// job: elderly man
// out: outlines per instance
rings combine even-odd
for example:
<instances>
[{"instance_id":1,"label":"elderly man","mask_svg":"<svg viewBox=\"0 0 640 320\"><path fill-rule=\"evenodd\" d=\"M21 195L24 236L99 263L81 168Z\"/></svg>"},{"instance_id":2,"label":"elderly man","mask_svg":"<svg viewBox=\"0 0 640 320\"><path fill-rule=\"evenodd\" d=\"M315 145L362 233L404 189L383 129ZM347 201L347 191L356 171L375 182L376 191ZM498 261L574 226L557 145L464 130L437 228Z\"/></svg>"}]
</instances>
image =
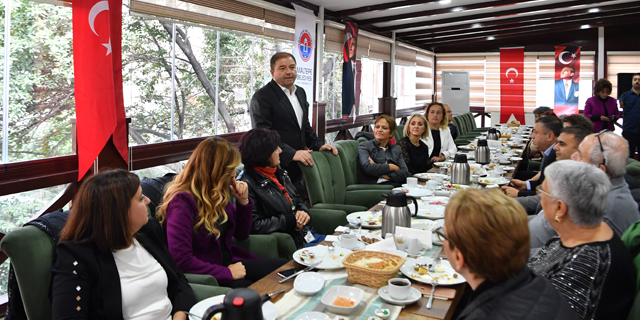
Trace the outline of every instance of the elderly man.
<instances>
[{"instance_id":1,"label":"elderly man","mask_svg":"<svg viewBox=\"0 0 640 320\"><path fill-rule=\"evenodd\" d=\"M532 132L531 137L533 143L537 149L543 151L543 158L539 173L532 178L526 181L516 179L512 179L509 186L503 186L502 189L504 193L511 197L519 197L535 195L535 190L536 186L542 183L544 179L544 167L552 163L556 160L556 152L553 148L557 142L557 138L562 130L562 124L556 117L550 116L538 118Z\"/></svg>"},{"instance_id":2,"label":"elderly man","mask_svg":"<svg viewBox=\"0 0 640 320\"><path fill-rule=\"evenodd\" d=\"M466 292L461 299L454 318L459 320L484 319L518 319L522 320L535 319L578 319L577 314L571 310L568 303L550 282L526 267L529 250L528 241L527 218L523 210L514 200L495 191L468 189L455 194L447 206L445 214L445 226L435 231L443 243L443 248L452 267L466 279L472 290Z\"/></svg>"},{"instance_id":3,"label":"elderly man","mask_svg":"<svg viewBox=\"0 0 640 320\"><path fill-rule=\"evenodd\" d=\"M592 130L579 126L564 127L557 139L557 142L553 149L556 153L556 161L571 159L572 154L578 151L578 147L585 137L592 133ZM521 197L515 198L525 209L529 215L534 215L541 211L540 202L540 197L536 194L531 196Z\"/></svg>"},{"instance_id":4,"label":"elderly man","mask_svg":"<svg viewBox=\"0 0 640 320\"><path fill-rule=\"evenodd\" d=\"M626 170L628 147L625 139L611 132L603 132L598 134L592 134L586 137L580 145L577 152L572 156L573 160L590 163L598 167L606 173L610 180L612 187L608 197L604 220L619 237L632 224L640 219L637 203L634 201L624 177ZM548 240L557 235L549 223L544 217L545 213L541 212L529 222L531 248L541 248Z\"/></svg>"}]
</instances>

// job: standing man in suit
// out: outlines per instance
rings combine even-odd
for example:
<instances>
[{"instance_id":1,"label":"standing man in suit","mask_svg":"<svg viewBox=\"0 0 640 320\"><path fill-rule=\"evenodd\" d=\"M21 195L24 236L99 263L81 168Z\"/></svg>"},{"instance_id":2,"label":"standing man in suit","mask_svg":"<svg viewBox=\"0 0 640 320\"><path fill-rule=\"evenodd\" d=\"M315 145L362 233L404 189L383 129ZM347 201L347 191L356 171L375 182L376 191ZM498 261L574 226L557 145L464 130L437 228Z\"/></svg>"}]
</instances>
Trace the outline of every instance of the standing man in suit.
<instances>
[{"instance_id":1,"label":"standing man in suit","mask_svg":"<svg viewBox=\"0 0 640 320\"><path fill-rule=\"evenodd\" d=\"M555 106L578 106L579 88L579 84L572 80L574 76L575 72L574 68L567 66L562 69L561 74L561 79L555 81Z\"/></svg>"},{"instance_id":2,"label":"standing man in suit","mask_svg":"<svg viewBox=\"0 0 640 320\"><path fill-rule=\"evenodd\" d=\"M563 127L559 119L553 116L547 116L538 119L531 134L531 138L537 149L543 151L543 158L539 173L531 179L524 181L517 179L512 179L509 186L503 186L502 189L505 194L512 197L520 197L534 195L536 194L536 187L544 182L544 168L556 160L556 152L553 147L557 144L557 139Z\"/></svg>"},{"instance_id":3,"label":"standing man in suit","mask_svg":"<svg viewBox=\"0 0 640 320\"><path fill-rule=\"evenodd\" d=\"M630 91L623 93L620 97L620 106L623 110L623 129L622 136L628 141L629 147L629 157L634 158L637 149L640 151L640 73L635 73L632 78L632 88Z\"/></svg>"},{"instance_id":4,"label":"standing man in suit","mask_svg":"<svg viewBox=\"0 0 640 320\"><path fill-rule=\"evenodd\" d=\"M281 165L288 172L290 177L300 194L307 195L302 179L302 172L298 166L298 162L306 166L313 165L312 151L325 150L331 150L334 155L339 155L337 150L334 146L321 142L308 121L308 105L305 90L294 84L297 76L296 61L292 54L284 52L277 52L270 60L271 74L273 79L254 94L250 104L250 115L253 128L264 128L277 131L280 135L282 144L280 147L283 151L280 155Z\"/></svg>"}]
</instances>

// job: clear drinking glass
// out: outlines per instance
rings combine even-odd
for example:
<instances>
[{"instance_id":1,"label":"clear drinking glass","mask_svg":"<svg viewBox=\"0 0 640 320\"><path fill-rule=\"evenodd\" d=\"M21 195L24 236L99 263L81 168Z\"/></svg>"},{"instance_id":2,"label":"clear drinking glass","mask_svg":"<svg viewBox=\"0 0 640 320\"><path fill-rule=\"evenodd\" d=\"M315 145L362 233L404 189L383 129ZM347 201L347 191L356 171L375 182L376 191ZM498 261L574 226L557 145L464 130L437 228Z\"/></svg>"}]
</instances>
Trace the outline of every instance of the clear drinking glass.
<instances>
[{"instance_id":1,"label":"clear drinking glass","mask_svg":"<svg viewBox=\"0 0 640 320\"><path fill-rule=\"evenodd\" d=\"M348 222L349 233L359 236L361 232L362 222L362 220L358 219L349 219Z\"/></svg>"},{"instance_id":2,"label":"clear drinking glass","mask_svg":"<svg viewBox=\"0 0 640 320\"><path fill-rule=\"evenodd\" d=\"M473 188L480 188L479 183L479 175L477 175L473 174L475 175L471 175L470 187Z\"/></svg>"}]
</instances>

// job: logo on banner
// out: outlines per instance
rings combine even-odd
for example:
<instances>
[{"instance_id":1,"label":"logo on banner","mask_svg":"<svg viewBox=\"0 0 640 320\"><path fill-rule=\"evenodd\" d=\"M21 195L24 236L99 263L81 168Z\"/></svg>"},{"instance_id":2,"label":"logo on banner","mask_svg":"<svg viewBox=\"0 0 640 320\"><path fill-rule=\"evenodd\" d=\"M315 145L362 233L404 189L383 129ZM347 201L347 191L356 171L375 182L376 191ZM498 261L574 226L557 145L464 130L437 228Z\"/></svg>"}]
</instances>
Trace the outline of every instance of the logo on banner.
<instances>
[{"instance_id":1,"label":"logo on banner","mask_svg":"<svg viewBox=\"0 0 640 320\"><path fill-rule=\"evenodd\" d=\"M510 68L506 71L505 75L507 79L509 79L510 84L511 83L514 83L516 78L518 77L518 70L515 68ZM509 77L509 73L513 71L514 73L515 71L515 78L510 78Z\"/></svg>"},{"instance_id":2,"label":"logo on banner","mask_svg":"<svg viewBox=\"0 0 640 320\"><path fill-rule=\"evenodd\" d=\"M573 63L573 59L577 57L577 55L568 51L563 51L559 54L558 59L558 61L563 64L566 65L571 64ZM566 54L570 54L571 56L571 60L567 61L565 61L563 57Z\"/></svg>"},{"instance_id":3,"label":"logo on banner","mask_svg":"<svg viewBox=\"0 0 640 320\"><path fill-rule=\"evenodd\" d=\"M313 50L313 44L311 36L308 30L304 29L300 34L298 41L298 46L301 59L305 62L307 62L310 60Z\"/></svg>"}]
</instances>

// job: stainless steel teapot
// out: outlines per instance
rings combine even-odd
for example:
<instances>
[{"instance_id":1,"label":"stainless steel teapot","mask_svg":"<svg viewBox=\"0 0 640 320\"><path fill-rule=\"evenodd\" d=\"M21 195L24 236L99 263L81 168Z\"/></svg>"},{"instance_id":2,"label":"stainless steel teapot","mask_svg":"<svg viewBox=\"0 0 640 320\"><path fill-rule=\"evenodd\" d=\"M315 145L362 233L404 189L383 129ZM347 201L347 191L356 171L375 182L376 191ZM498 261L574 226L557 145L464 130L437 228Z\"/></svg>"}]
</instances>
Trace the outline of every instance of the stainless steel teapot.
<instances>
[{"instance_id":1,"label":"stainless steel teapot","mask_svg":"<svg viewBox=\"0 0 640 320\"><path fill-rule=\"evenodd\" d=\"M382 235L386 235L388 232L394 234L396 226L406 227L411 228L411 217L417 215L418 209L418 205L416 200L414 197L406 195L402 190L393 190L384 196L387 200L382 212ZM412 200L415 207L415 213L412 215L406 200L408 199Z\"/></svg>"}]
</instances>

